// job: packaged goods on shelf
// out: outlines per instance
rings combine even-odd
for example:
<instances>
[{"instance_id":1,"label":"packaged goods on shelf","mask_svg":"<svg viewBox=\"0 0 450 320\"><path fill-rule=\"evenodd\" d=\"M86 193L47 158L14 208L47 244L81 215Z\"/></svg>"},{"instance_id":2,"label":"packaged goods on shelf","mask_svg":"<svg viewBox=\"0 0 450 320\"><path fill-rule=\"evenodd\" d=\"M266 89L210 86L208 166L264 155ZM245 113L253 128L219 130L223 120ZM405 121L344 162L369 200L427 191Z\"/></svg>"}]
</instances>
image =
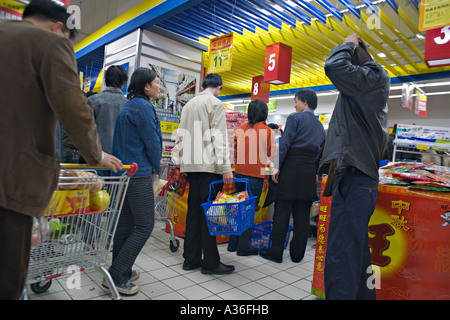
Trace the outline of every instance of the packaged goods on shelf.
<instances>
[{"instance_id":1,"label":"packaged goods on shelf","mask_svg":"<svg viewBox=\"0 0 450 320\"><path fill-rule=\"evenodd\" d=\"M380 175L379 184L396 185L403 186L414 189L430 190L435 191L450 192L450 168L431 164L416 162L392 162L380 168Z\"/></svg>"}]
</instances>

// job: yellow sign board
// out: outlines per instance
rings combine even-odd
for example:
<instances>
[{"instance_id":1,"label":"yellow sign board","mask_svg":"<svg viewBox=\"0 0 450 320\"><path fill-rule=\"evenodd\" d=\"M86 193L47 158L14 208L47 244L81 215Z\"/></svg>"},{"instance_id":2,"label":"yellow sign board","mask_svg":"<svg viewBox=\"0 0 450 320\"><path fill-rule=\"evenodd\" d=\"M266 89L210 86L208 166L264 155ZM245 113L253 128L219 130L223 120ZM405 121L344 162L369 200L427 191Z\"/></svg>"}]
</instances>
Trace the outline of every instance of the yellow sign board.
<instances>
[{"instance_id":1,"label":"yellow sign board","mask_svg":"<svg viewBox=\"0 0 450 320\"><path fill-rule=\"evenodd\" d=\"M224 35L210 40L209 60L208 73L217 73L231 70L232 60L232 52L233 36L233 32L228 34Z\"/></svg>"},{"instance_id":2,"label":"yellow sign board","mask_svg":"<svg viewBox=\"0 0 450 320\"><path fill-rule=\"evenodd\" d=\"M450 24L450 0L421 0L420 5L419 30L422 31L433 29L445 26Z\"/></svg>"},{"instance_id":3,"label":"yellow sign board","mask_svg":"<svg viewBox=\"0 0 450 320\"><path fill-rule=\"evenodd\" d=\"M161 127L161 131L165 133L171 133L177 129L179 125L179 123L175 122L164 121L160 121Z\"/></svg>"}]
</instances>

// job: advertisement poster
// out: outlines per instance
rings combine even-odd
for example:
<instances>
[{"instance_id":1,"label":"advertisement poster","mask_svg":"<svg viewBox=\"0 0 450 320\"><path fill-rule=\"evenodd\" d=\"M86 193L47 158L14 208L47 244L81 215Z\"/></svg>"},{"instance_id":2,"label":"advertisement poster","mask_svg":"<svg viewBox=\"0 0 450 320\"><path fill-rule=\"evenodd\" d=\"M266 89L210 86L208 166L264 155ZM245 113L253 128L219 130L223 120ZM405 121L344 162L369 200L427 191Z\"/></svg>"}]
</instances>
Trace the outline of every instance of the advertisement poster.
<instances>
[{"instance_id":1,"label":"advertisement poster","mask_svg":"<svg viewBox=\"0 0 450 320\"><path fill-rule=\"evenodd\" d=\"M427 96L419 91L417 89L416 93L415 104L415 113L419 116L427 118Z\"/></svg>"},{"instance_id":2,"label":"advertisement poster","mask_svg":"<svg viewBox=\"0 0 450 320\"><path fill-rule=\"evenodd\" d=\"M209 58L208 73L217 73L231 70L232 58L233 32L228 34L224 35L210 40Z\"/></svg>"},{"instance_id":3,"label":"advertisement poster","mask_svg":"<svg viewBox=\"0 0 450 320\"><path fill-rule=\"evenodd\" d=\"M421 192L398 186L379 185L378 201L375 211L369 223L369 242L374 273L379 282L375 284L377 300L450 300L450 194L443 192ZM320 205L314 272L312 287L312 293L320 297L325 298L323 275L329 222L331 211L331 197L326 198L322 197Z\"/></svg>"},{"instance_id":4,"label":"advertisement poster","mask_svg":"<svg viewBox=\"0 0 450 320\"><path fill-rule=\"evenodd\" d=\"M405 83L402 86L401 106L408 109L413 112L417 115L421 117L427 117L427 97L425 92L421 88Z\"/></svg>"},{"instance_id":5,"label":"advertisement poster","mask_svg":"<svg viewBox=\"0 0 450 320\"><path fill-rule=\"evenodd\" d=\"M450 0L421 0L420 4L419 25L419 30L422 31L433 29L445 26L450 24Z\"/></svg>"},{"instance_id":6,"label":"advertisement poster","mask_svg":"<svg viewBox=\"0 0 450 320\"><path fill-rule=\"evenodd\" d=\"M197 81L198 76L193 75L186 73L151 64L149 64L150 68L157 74L160 80L161 93L159 98L155 100L151 100L154 106L171 111L174 114L180 114L184 106L196 93Z\"/></svg>"}]
</instances>

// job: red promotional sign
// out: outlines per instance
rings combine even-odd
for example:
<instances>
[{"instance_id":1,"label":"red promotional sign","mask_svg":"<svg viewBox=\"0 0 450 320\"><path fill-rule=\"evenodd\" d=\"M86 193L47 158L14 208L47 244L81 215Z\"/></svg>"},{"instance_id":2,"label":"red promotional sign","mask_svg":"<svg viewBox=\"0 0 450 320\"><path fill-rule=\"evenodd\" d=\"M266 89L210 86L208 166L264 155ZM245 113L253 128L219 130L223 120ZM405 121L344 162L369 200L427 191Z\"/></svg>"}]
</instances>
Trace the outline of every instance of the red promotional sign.
<instances>
[{"instance_id":1,"label":"red promotional sign","mask_svg":"<svg viewBox=\"0 0 450 320\"><path fill-rule=\"evenodd\" d=\"M21 20L22 18L22 13L14 11L10 9L2 7L0 7L0 21L15 20Z\"/></svg>"},{"instance_id":2,"label":"red promotional sign","mask_svg":"<svg viewBox=\"0 0 450 320\"><path fill-rule=\"evenodd\" d=\"M432 299L443 300L449 299L450 277L450 267L448 262L450 255L450 244L448 234L450 226L450 196L447 192L424 191L416 191L404 187L380 184L378 188L378 194L377 205L368 225L369 243L371 254L371 261L374 275L377 300L428 300ZM317 239L314 272L312 286L312 293L322 298L326 297L324 290L324 267L326 251L331 208L331 197L321 197L319 218L317 224ZM322 186L326 185L326 177L322 181Z\"/></svg>"},{"instance_id":3,"label":"red promotional sign","mask_svg":"<svg viewBox=\"0 0 450 320\"><path fill-rule=\"evenodd\" d=\"M261 76L257 76L253 77L252 84L251 100L257 99L261 99L267 103L269 102L270 92L270 84L265 82L264 81L264 75L259 75Z\"/></svg>"},{"instance_id":4,"label":"red promotional sign","mask_svg":"<svg viewBox=\"0 0 450 320\"><path fill-rule=\"evenodd\" d=\"M292 47L286 45L282 43L276 43L267 47L266 46L265 64L264 81L276 85L285 84L290 82L291 61L292 55Z\"/></svg>"},{"instance_id":5,"label":"red promotional sign","mask_svg":"<svg viewBox=\"0 0 450 320\"><path fill-rule=\"evenodd\" d=\"M425 50L425 54L424 59L428 67L438 67L450 65L450 25L440 28L434 29L426 31Z\"/></svg>"}]
</instances>

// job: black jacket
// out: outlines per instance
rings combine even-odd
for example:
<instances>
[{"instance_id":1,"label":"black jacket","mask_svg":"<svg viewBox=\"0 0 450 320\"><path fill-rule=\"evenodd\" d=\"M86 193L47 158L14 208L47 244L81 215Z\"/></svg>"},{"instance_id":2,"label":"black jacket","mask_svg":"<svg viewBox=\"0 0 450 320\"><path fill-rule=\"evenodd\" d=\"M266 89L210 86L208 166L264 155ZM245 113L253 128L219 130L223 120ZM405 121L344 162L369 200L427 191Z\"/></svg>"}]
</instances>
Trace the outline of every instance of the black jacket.
<instances>
[{"instance_id":1,"label":"black jacket","mask_svg":"<svg viewBox=\"0 0 450 320\"><path fill-rule=\"evenodd\" d=\"M337 160L337 168L351 166L355 167L374 179L378 180L379 163L383 155L388 139L387 113L388 109L387 102L389 97L390 81L388 73L377 62L368 62L361 66L351 65L350 60L355 48L354 43L345 43L332 49L331 54L325 64L325 73L340 92L329 126L320 166L333 160Z\"/></svg>"}]
</instances>

